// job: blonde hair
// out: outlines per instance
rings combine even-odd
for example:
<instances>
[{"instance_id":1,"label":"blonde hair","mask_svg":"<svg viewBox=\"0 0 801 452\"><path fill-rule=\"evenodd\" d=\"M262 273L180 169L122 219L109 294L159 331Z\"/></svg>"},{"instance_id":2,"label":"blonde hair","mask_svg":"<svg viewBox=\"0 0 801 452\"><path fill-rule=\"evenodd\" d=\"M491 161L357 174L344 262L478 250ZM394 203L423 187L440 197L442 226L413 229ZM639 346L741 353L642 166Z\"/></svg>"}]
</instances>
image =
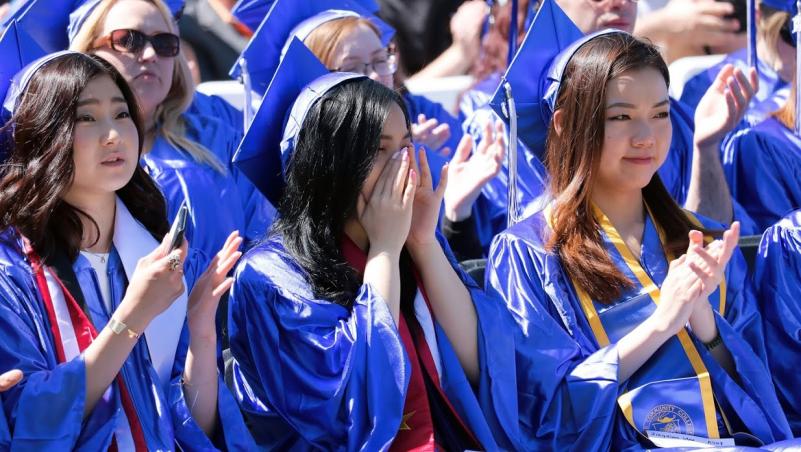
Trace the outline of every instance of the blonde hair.
<instances>
[{"instance_id":1,"label":"blonde hair","mask_svg":"<svg viewBox=\"0 0 801 452\"><path fill-rule=\"evenodd\" d=\"M777 47L779 41L781 40L780 35L780 31L784 24L789 19L790 14L784 11L762 6L760 9L760 17L757 28L757 32L759 39L766 43L764 47L767 51L767 61L774 61L779 58Z\"/></svg>"},{"instance_id":2,"label":"blonde hair","mask_svg":"<svg viewBox=\"0 0 801 452\"><path fill-rule=\"evenodd\" d=\"M183 115L192 103L195 88L189 67L183 53L179 52L175 59L176 64L173 71L171 87L166 97L157 108L155 112L155 120L159 127L159 132L171 145L188 153L196 162L208 165L221 174L226 174L226 168L214 154L199 143L188 138L186 134L186 124ZM94 41L99 37L100 27L112 6L121 0L102 0L85 22L70 45L70 50L91 53ZM158 9L168 25L170 33L179 34L177 26L168 7L160 0L141 0L152 4Z\"/></svg>"},{"instance_id":3,"label":"blonde hair","mask_svg":"<svg viewBox=\"0 0 801 452\"><path fill-rule=\"evenodd\" d=\"M381 33L374 23L367 19L360 17L345 17L326 22L315 28L305 39L304 43L327 68L332 69L334 53L344 37L348 36L352 31L360 25L364 25L373 30L380 39Z\"/></svg>"}]
</instances>

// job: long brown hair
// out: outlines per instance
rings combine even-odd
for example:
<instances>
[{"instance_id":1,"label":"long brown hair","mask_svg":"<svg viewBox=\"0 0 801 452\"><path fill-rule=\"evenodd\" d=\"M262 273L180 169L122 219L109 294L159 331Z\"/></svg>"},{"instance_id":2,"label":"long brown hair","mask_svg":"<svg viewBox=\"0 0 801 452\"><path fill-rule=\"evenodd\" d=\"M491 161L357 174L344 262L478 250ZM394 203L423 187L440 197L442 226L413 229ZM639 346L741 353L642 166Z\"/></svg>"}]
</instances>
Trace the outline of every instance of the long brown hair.
<instances>
[{"instance_id":1,"label":"long brown hair","mask_svg":"<svg viewBox=\"0 0 801 452\"><path fill-rule=\"evenodd\" d=\"M121 91L131 113L139 135L139 156L141 152L143 127L135 97L122 76L108 63L96 56L74 53L57 57L48 62L34 74L20 98L14 114L6 127L13 131L12 147L8 160L0 169L0 230L14 227L29 240L34 250L45 260L59 250L64 251L70 259L75 259L80 249L83 230L80 215L95 221L85 212L61 199L72 184L75 172L73 153L75 114L80 95L90 81L99 76L109 76ZM165 235L169 227L166 218L166 203L158 188L143 168L137 165L131 180L117 193L135 218L159 241Z\"/></svg>"},{"instance_id":2,"label":"long brown hair","mask_svg":"<svg viewBox=\"0 0 801 452\"><path fill-rule=\"evenodd\" d=\"M597 176L604 139L606 93L608 81L628 71L652 68L660 72L669 85L668 69L657 48L624 32L600 35L582 45L567 64L554 109L562 111L561 132L556 132L554 122L550 125L546 146L546 164L550 177L550 189L554 199L552 214L553 233L548 243L548 249L557 253L567 274L595 300L608 303L619 297L623 290L632 286L632 282L615 266L603 244L598 220L594 216L591 201L591 193ZM693 225L665 188L656 172L643 191L644 199L667 238L666 252L678 255L687 249L689 232Z\"/></svg>"}]
</instances>

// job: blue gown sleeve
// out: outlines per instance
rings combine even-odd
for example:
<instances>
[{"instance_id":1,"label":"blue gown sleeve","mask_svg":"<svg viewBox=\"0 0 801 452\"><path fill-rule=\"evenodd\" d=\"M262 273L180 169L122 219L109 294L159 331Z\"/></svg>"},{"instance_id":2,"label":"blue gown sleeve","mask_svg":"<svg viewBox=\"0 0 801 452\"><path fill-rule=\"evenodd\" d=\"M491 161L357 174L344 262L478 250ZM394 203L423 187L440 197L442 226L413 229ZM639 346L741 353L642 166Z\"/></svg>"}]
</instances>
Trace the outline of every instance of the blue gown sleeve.
<instances>
[{"instance_id":1,"label":"blue gown sleeve","mask_svg":"<svg viewBox=\"0 0 801 452\"><path fill-rule=\"evenodd\" d=\"M515 348L517 367L517 391L520 429L525 450L609 450L618 410L617 399L620 388L618 377L618 353L615 344L591 351L590 339L582 337L575 324L569 327L577 336L573 336L559 320L560 316L549 300L546 290L559 290L553 286L545 288L540 281L539 257L533 252L531 245L507 232L497 236L491 248L486 277L487 293L504 304L516 322Z\"/></svg>"},{"instance_id":2,"label":"blue gown sleeve","mask_svg":"<svg viewBox=\"0 0 801 452\"><path fill-rule=\"evenodd\" d=\"M186 400L182 385L183 373L190 340L188 326L185 322L173 369L171 384L167 390L167 398L172 415L176 441L184 450L255 450L256 446L233 396L223 380L222 376L218 374L217 405L217 425L214 437L210 439L197 424L191 414L190 403Z\"/></svg>"},{"instance_id":3,"label":"blue gown sleeve","mask_svg":"<svg viewBox=\"0 0 801 452\"><path fill-rule=\"evenodd\" d=\"M24 374L23 381L2 394L3 407L10 428L13 433L12 450L70 450L81 447L98 450L107 448L114 428L118 393L115 386L99 401L87 418L83 420L83 415L86 392L86 369L82 354L63 364L56 363L48 322L35 288L30 270L22 261L13 266L7 266L0 269L0 356L0 369L21 369Z\"/></svg>"},{"instance_id":4,"label":"blue gown sleeve","mask_svg":"<svg viewBox=\"0 0 801 452\"><path fill-rule=\"evenodd\" d=\"M700 342L697 347L712 377L713 385L717 392L729 395L717 399L726 412L737 414L744 422L750 432L767 443L790 438L791 433L773 387L767 367L767 353L763 328L763 323L753 285L747 273L747 266L741 252L736 251L731 260L726 271L727 291L727 300L723 315L715 314L718 331L734 362L737 380L735 381L717 362Z\"/></svg>"},{"instance_id":5,"label":"blue gown sleeve","mask_svg":"<svg viewBox=\"0 0 801 452\"><path fill-rule=\"evenodd\" d=\"M516 383L513 328L514 324L507 310L499 303L487 296L480 286L466 273L460 268L454 257L446 240L438 234L438 239L449 261L469 292L477 317L477 335L480 378L475 389L471 388L462 368L449 342L440 340L440 347L443 357L443 380L449 382L447 390L449 397L485 448L489 450L499 447L505 450L520 450L522 446L517 421ZM453 382L457 382L464 389L460 392L455 388ZM473 407L472 401L477 399L479 406ZM456 375L456 378L448 378L448 375ZM441 336L446 337L443 329ZM454 359L448 360L448 354Z\"/></svg>"},{"instance_id":6,"label":"blue gown sleeve","mask_svg":"<svg viewBox=\"0 0 801 452\"><path fill-rule=\"evenodd\" d=\"M410 365L388 306L368 284L361 287L350 309L322 300L314 299L298 269L278 268L270 250L259 246L248 254L238 267L229 303L230 348L235 359L234 376L235 393L258 444L262 447L288 449L292 447L357 450L383 450L388 448L400 425L410 373ZM270 278L268 271L278 275Z\"/></svg>"},{"instance_id":7,"label":"blue gown sleeve","mask_svg":"<svg viewBox=\"0 0 801 452\"><path fill-rule=\"evenodd\" d=\"M217 411L217 425L214 437L210 439L197 424L191 414L190 403L186 400L182 384L184 368L189 347L190 337L188 325L185 320L176 352L170 383L164 392L170 407L176 443L184 450L255 450L256 446L240 412L236 402L218 370ZM208 258L199 250L191 249L184 268L188 293L192 288L208 264ZM221 348L218 340L218 358L221 354Z\"/></svg>"},{"instance_id":8,"label":"blue gown sleeve","mask_svg":"<svg viewBox=\"0 0 801 452\"><path fill-rule=\"evenodd\" d=\"M756 223L759 232L763 231L783 216L801 205L801 192L798 188L797 182L801 172L801 166L788 156L793 154L790 143L779 146L776 138L752 129L748 129L739 132L730 139L723 152L723 169L734 200L738 202Z\"/></svg>"},{"instance_id":9,"label":"blue gown sleeve","mask_svg":"<svg viewBox=\"0 0 801 452\"><path fill-rule=\"evenodd\" d=\"M797 227L787 225L780 223L766 230L761 241L755 267L754 279L757 289L760 310L764 324L768 363L778 395L793 432L795 436L801 437L801 393L798 389L801 379L798 372L798 362L801 357L801 279L801 230Z\"/></svg>"}]
</instances>

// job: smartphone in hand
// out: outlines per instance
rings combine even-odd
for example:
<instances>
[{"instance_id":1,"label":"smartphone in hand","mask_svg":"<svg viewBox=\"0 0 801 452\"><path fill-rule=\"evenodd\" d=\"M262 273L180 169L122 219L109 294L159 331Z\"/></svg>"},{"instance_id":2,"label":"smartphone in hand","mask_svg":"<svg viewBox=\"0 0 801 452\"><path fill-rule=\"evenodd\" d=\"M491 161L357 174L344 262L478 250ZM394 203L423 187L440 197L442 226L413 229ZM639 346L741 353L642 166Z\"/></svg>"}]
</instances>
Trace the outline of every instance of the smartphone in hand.
<instances>
[{"instance_id":1,"label":"smartphone in hand","mask_svg":"<svg viewBox=\"0 0 801 452\"><path fill-rule=\"evenodd\" d=\"M184 240L188 210L185 201L181 206L171 227L171 241L169 251L171 252L176 249L180 248Z\"/></svg>"}]
</instances>

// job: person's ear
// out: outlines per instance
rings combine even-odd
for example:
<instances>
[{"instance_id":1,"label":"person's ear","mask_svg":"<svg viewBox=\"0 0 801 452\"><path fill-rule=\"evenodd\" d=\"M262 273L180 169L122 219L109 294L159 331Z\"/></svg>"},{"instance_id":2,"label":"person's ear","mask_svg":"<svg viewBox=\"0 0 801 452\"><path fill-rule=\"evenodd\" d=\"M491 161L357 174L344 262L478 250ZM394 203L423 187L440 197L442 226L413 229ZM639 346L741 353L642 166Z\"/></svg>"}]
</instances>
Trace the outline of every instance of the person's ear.
<instances>
[{"instance_id":1,"label":"person's ear","mask_svg":"<svg viewBox=\"0 0 801 452\"><path fill-rule=\"evenodd\" d=\"M561 135L561 134L563 127L562 121L564 119L562 110L560 109L559 109L554 112L553 119L552 119L555 132L558 134L556 135Z\"/></svg>"}]
</instances>

